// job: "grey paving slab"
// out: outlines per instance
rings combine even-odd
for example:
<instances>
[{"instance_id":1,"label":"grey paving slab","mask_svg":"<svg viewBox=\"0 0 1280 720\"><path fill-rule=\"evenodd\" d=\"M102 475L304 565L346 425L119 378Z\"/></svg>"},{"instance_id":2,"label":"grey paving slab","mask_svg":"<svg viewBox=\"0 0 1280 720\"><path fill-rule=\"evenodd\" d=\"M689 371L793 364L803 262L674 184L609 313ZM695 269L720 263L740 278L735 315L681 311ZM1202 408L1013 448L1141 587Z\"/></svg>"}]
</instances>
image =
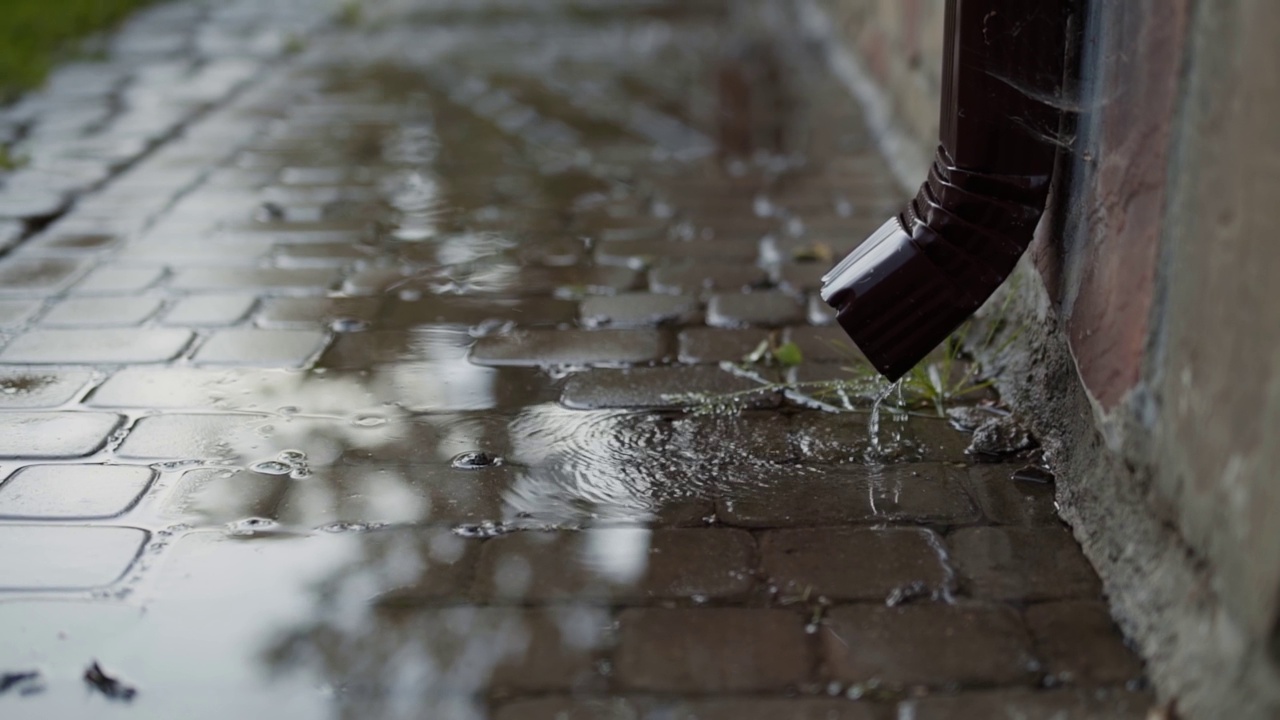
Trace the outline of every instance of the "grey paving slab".
<instances>
[{"instance_id":1,"label":"grey paving slab","mask_svg":"<svg viewBox=\"0 0 1280 720\"><path fill-rule=\"evenodd\" d=\"M0 557L0 590L82 590L107 586L128 571L149 535L140 529L109 527L80 527L37 525L0 525L0 541L7 550Z\"/></svg>"},{"instance_id":2,"label":"grey paving slab","mask_svg":"<svg viewBox=\"0 0 1280 720\"><path fill-rule=\"evenodd\" d=\"M160 363L174 359L190 344L194 333L180 329L147 329L42 329L29 331L12 340L0 353L0 362L38 365L45 364L101 364Z\"/></svg>"},{"instance_id":3,"label":"grey paving slab","mask_svg":"<svg viewBox=\"0 0 1280 720\"><path fill-rule=\"evenodd\" d=\"M0 484L0 517L33 520L56 520L109 518L122 514L134 505L154 480L156 472L149 467L110 465L35 465L22 468Z\"/></svg>"},{"instance_id":4,"label":"grey paving slab","mask_svg":"<svg viewBox=\"0 0 1280 720\"><path fill-rule=\"evenodd\" d=\"M30 458L49 459L83 457L91 454L103 447L112 431L120 425L122 418L114 414L79 412L19 412L4 415L6 430L0 437L0 458Z\"/></svg>"}]
</instances>

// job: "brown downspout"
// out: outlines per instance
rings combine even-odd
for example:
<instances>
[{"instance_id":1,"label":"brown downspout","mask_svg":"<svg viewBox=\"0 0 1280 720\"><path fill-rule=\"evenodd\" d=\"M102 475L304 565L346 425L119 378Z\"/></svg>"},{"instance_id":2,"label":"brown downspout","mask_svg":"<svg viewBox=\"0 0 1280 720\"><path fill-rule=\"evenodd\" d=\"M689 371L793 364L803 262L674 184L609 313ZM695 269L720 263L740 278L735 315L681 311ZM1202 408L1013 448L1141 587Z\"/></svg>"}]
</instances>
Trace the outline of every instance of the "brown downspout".
<instances>
[{"instance_id":1,"label":"brown downspout","mask_svg":"<svg viewBox=\"0 0 1280 720\"><path fill-rule=\"evenodd\" d=\"M887 222L824 277L823 299L838 310L838 322L876 369L893 381L901 377L955 331L1008 277L1029 243L1045 206L1057 148L1052 138L1058 132L1061 114L1056 102L1063 80L1067 35L1068 0L947 0L940 145L928 178L904 211Z\"/></svg>"}]
</instances>

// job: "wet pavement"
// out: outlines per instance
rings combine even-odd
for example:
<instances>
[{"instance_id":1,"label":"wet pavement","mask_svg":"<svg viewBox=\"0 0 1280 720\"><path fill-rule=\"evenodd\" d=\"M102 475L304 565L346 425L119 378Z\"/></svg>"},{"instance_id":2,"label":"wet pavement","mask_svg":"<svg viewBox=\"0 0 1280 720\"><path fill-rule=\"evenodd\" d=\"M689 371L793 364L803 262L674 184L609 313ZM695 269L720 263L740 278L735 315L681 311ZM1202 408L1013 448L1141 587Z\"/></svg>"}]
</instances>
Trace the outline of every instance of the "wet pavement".
<instances>
[{"instance_id":1,"label":"wet pavement","mask_svg":"<svg viewBox=\"0 0 1280 720\"><path fill-rule=\"evenodd\" d=\"M0 264L0 717L168 717L618 719L1146 717L1143 667L1111 623L1097 577L1054 512L1052 486L1021 457L973 457L968 435L930 413L870 412L882 392L813 294L824 269L902 200L852 101L773 8L716 0L505 3L424 1L365 4L175 2L143 13L111 42L106 61L70 66L46 90L0 111L0 132L30 164L0 178L0 235L13 244ZM973 392L947 404L992 404L989 393Z\"/></svg>"}]
</instances>

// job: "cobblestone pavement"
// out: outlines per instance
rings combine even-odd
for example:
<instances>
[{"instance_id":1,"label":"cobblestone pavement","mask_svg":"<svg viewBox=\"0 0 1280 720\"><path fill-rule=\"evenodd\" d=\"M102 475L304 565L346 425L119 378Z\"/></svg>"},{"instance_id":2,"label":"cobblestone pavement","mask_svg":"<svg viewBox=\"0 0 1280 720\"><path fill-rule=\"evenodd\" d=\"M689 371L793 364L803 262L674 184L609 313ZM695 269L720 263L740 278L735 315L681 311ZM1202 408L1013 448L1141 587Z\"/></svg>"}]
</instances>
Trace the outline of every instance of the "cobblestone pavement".
<instances>
[{"instance_id":1,"label":"cobblestone pavement","mask_svg":"<svg viewBox=\"0 0 1280 720\"><path fill-rule=\"evenodd\" d=\"M900 199L850 100L803 44L786 42L781 19L744 12L745 3L666 0L492 5L473 1L354 5L249 1L165 4L143 13L112 41L107 60L63 69L46 90L0 112L0 137L30 163L0 179L0 217L10 249L0 261L0 676L3 718L159 717L614 719L1144 718L1143 668L1111 623L1097 578L1054 511L1051 485L1012 479L1026 459L982 463L964 452L971 439L939 417L869 414L874 394L852 388L840 399L856 412L823 412L801 384L856 376L848 348L813 291L832 254L866 232ZM791 368L761 361L747 371L727 368L770 341ZM698 413L752 387L737 414ZM94 660L137 695L101 677L90 688L82 676Z\"/></svg>"}]
</instances>

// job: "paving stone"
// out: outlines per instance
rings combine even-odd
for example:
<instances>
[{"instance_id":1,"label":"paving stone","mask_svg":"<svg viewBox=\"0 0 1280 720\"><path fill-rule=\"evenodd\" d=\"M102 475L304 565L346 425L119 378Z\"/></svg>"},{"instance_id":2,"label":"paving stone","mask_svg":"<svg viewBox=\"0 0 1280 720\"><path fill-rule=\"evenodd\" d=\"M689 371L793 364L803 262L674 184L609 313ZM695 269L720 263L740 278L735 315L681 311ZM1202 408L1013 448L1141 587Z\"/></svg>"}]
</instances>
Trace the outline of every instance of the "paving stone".
<instances>
[{"instance_id":1,"label":"paving stone","mask_svg":"<svg viewBox=\"0 0 1280 720\"><path fill-rule=\"evenodd\" d=\"M25 223L19 220L7 219L0 219L0 252L5 252L14 247L22 237L25 232ZM0 139L0 143L5 142Z\"/></svg>"},{"instance_id":2,"label":"paving stone","mask_svg":"<svg viewBox=\"0 0 1280 720\"><path fill-rule=\"evenodd\" d=\"M645 720L660 718L667 720L825 720L890 720L893 707L839 699L805 697L787 698L755 697L680 701L669 699L615 697L591 699L590 698L549 697L516 701L502 705L493 717L497 720Z\"/></svg>"},{"instance_id":3,"label":"paving stone","mask_svg":"<svg viewBox=\"0 0 1280 720\"><path fill-rule=\"evenodd\" d=\"M548 298L488 298L482 299L451 296L433 296L414 301L392 299L387 301L379 321L380 327L395 328L410 328L428 326L462 326L471 327L494 322L511 322L524 327L572 323L578 316L578 304L572 301Z\"/></svg>"},{"instance_id":4,"label":"paving stone","mask_svg":"<svg viewBox=\"0 0 1280 720\"><path fill-rule=\"evenodd\" d=\"M336 323L366 326L374 321L379 309L380 300L376 298L269 298L263 300L256 317L257 325L264 328L278 329L283 328L312 328L318 326L328 328Z\"/></svg>"},{"instance_id":5,"label":"paving stone","mask_svg":"<svg viewBox=\"0 0 1280 720\"><path fill-rule=\"evenodd\" d=\"M89 370L70 369L6 367L0 369L0 409L15 409L55 408L74 400L94 376Z\"/></svg>"},{"instance_id":6,"label":"paving stone","mask_svg":"<svg viewBox=\"0 0 1280 720\"><path fill-rule=\"evenodd\" d=\"M809 462L822 463L855 463L873 459L882 462L967 462L966 449L969 437L954 429L944 419L918 416L904 416L883 412L880 419L878 447L872 442L867 413L849 413L807 412L792 418L792 433L797 452Z\"/></svg>"},{"instance_id":7,"label":"paving stone","mask_svg":"<svg viewBox=\"0 0 1280 720\"><path fill-rule=\"evenodd\" d=\"M649 274L649 287L652 292L696 295L709 291L730 293L735 292L745 292L766 286L769 278L761 268L746 264L726 264L718 258L701 262L681 261L653 268Z\"/></svg>"},{"instance_id":8,"label":"paving stone","mask_svg":"<svg viewBox=\"0 0 1280 720\"><path fill-rule=\"evenodd\" d=\"M986 527L960 529L948 538L948 544L965 590L977 597L1022 601L1075 598L1093 599L1101 595L1101 586L1096 574L1073 537L1063 528L1050 526L1041 528L1004 528Z\"/></svg>"},{"instance_id":9,"label":"paving stone","mask_svg":"<svg viewBox=\"0 0 1280 720\"><path fill-rule=\"evenodd\" d=\"M64 193L48 190L11 189L13 185L7 185L5 189L0 191L0 219L28 219L47 218L57 215L66 205L68 199Z\"/></svg>"},{"instance_id":10,"label":"paving stone","mask_svg":"<svg viewBox=\"0 0 1280 720\"><path fill-rule=\"evenodd\" d=\"M155 474L150 467L99 465L37 465L21 468L0 485L0 517L25 519L77 519L114 517L130 509L151 484Z\"/></svg>"},{"instance_id":11,"label":"paving stone","mask_svg":"<svg viewBox=\"0 0 1280 720\"><path fill-rule=\"evenodd\" d=\"M1014 525L1055 525L1059 523L1055 503L1053 484L1013 479L1018 466L997 464L978 464L969 469L968 485L983 513L992 523Z\"/></svg>"},{"instance_id":12,"label":"paving stone","mask_svg":"<svg viewBox=\"0 0 1280 720\"><path fill-rule=\"evenodd\" d=\"M822 285L822 278L831 268L825 263L789 263L780 266L774 274L774 278L779 288L794 294L801 294L819 290Z\"/></svg>"},{"instance_id":13,"label":"paving stone","mask_svg":"<svg viewBox=\"0 0 1280 720\"><path fill-rule=\"evenodd\" d=\"M132 528L17 525L0 525L0 546L9 550L0 554L0 590L71 590L96 588L108 585L120 578L129 569L149 535L144 531Z\"/></svg>"},{"instance_id":14,"label":"paving stone","mask_svg":"<svg viewBox=\"0 0 1280 720\"><path fill-rule=\"evenodd\" d=\"M43 302L36 300L0 300L0 328L9 328L22 326L42 308Z\"/></svg>"},{"instance_id":15,"label":"paving stone","mask_svg":"<svg viewBox=\"0 0 1280 720\"><path fill-rule=\"evenodd\" d=\"M1021 720L1095 720L1103 717L1109 720L1145 720L1153 716L1147 713L1155 707L1154 699L1144 693L1121 690L1044 690L1007 689L970 692L952 696L937 696L905 701L900 707L898 717L919 720L985 720L989 718L1017 718Z\"/></svg>"},{"instance_id":16,"label":"paving stone","mask_svg":"<svg viewBox=\"0 0 1280 720\"><path fill-rule=\"evenodd\" d=\"M468 332L459 328L424 328L408 330L381 331L377 330L355 333L338 333L317 363L319 368L359 370L382 364L398 364L432 362L438 363L451 362L466 363L469 347L475 342ZM463 363L460 367L471 367Z\"/></svg>"},{"instance_id":17,"label":"paving stone","mask_svg":"<svg viewBox=\"0 0 1280 720\"><path fill-rule=\"evenodd\" d=\"M74 286L72 290L73 294L98 295L105 295L135 293L152 287L161 281L165 274L165 269L161 267L118 265L113 264L98 267Z\"/></svg>"},{"instance_id":18,"label":"paving stone","mask_svg":"<svg viewBox=\"0 0 1280 720\"><path fill-rule=\"evenodd\" d=\"M619 647L615 656L615 680L621 687L644 691L716 693L781 691L798 686L811 678L813 662L802 616L785 610L730 608L706 608L702 609L629 609L619 615Z\"/></svg>"},{"instance_id":19,"label":"paving stone","mask_svg":"<svg viewBox=\"0 0 1280 720\"><path fill-rule=\"evenodd\" d=\"M501 705L492 715L493 720L641 720L646 717L644 708L652 703L644 701L635 701L627 698L613 697L593 699L566 697L544 697L546 698L522 699Z\"/></svg>"},{"instance_id":20,"label":"paving stone","mask_svg":"<svg viewBox=\"0 0 1280 720\"><path fill-rule=\"evenodd\" d=\"M643 293L623 293L618 295L589 297L582 302L580 316L583 325L590 328L610 327L617 328L640 328L671 324L687 324L698 320L700 303L695 298L679 295Z\"/></svg>"},{"instance_id":21,"label":"paving stone","mask_svg":"<svg viewBox=\"0 0 1280 720\"><path fill-rule=\"evenodd\" d=\"M898 688L918 686L945 687L956 685L1030 685L1036 681L1038 668L1031 651L1031 643L1017 613L1005 606L933 604L922 604L897 607L869 606L847 606L829 611L820 632L827 671L833 679L843 682Z\"/></svg>"},{"instance_id":22,"label":"paving stone","mask_svg":"<svg viewBox=\"0 0 1280 720\"><path fill-rule=\"evenodd\" d=\"M41 319L40 325L51 327L127 327L139 325L158 311L163 303L160 297L135 296L126 297L68 298L57 302Z\"/></svg>"},{"instance_id":23,"label":"paving stone","mask_svg":"<svg viewBox=\"0 0 1280 720\"><path fill-rule=\"evenodd\" d=\"M413 278L401 267L374 267L357 270L343 280L341 290L343 294L354 296L381 295L407 285Z\"/></svg>"},{"instance_id":24,"label":"paving stone","mask_svg":"<svg viewBox=\"0 0 1280 720\"><path fill-rule=\"evenodd\" d=\"M87 456L102 448L111 432L120 424L121 418L113 414L73 412L24 412L5 415L6 425L5 432L0 435L0 458L66 458Z\"/></svg>"},{"instance_id":25,"label":"paving stone","mask_svg":"<svg viewBox=\"0 0 1280 720\"><path fill-rule=\"evenodd\" d=\"M708 304L707 319L708 324L715 327L742 327L753 326L776 327L803 322L804 318L803 308L793 297L779 292L757 292L755 293L721 294L713 296Z\"/></svg>"},{"instance_id":26,"label":"paving stone","mask_svg":"<svg viewBox=\"0 0 1280 720\"><path fill-rule=\"evenodd\" d=\"M229 329L216 331L201 345L194 358L195 363L223 365L246 365L270 367L301 367L324 348L327 340L326 332L311 330L275 330Z\"/></svg>"},{"instance_id":27,"label":"paving stone","mask_svg":"<svg viewBox=\"0 0 1280 720\"><path fill-rule=\"evenodd\" d=\"M723 523L752 528L793 527L819 527L871 522L899 522L955 525L976 522L980 517L963 484L964 471L947 464L933 463L910 463L877 467L861 465L855 466L803 467L781 470L774 483L758 483L717 500L717 516Z\"/></svg>"},{"instance_id":28,"label":"paving stone","mask_svg":"<svg viewBox=\"0 0 1280 720\"><path fill-rule=\"evenodd\" d=\"M296 268L292 269L193 267L176 269L170 284L176 290L186 292L209 292L252 291L276 295L323 294L337 284L340 272L336 269L318 268Z\"/></svg>"},{"instance_id":29,"label":"paving stone","mask_svg":"<svg viewBox=\"0 0 1280 720\"><path fill-rule=\"evenodd\" d=\"M823 597L840 600L848 599L884 601L895 593L918 587L923 593L940 592L949 589L950 573L941 556L942 541L932 531L921 529L816 528L772 531L761 535L762 570L782 597Z\"/></svg>"},{"instance_id":30,"label":"paving stone","mask_svg":"<svg viewBox=\"0 0 1280 720\"><path fill-rule=\"evenodd\" d=\"M668 257L683 260L714 260L724 263L750 264L754 262L758 252L758 244L752 240L739 240L689 241L654 239L634 239L605 240L596 244L595 257L597 262L606 265L617 265L636 268L657 264L661 265Z\"/></svg>"},{"instance_id":31,"label":"paving stone","mask_svg":"<svg viewBox=\"0 0 1280 720\"><path fill-rule=\"evenodd\" d=\"M827 305L818 294L810 294L807 299L806 304L806 319L811 325L818 326L825 326L837 324L837 314L836 310Z\"/></svg>"},{"instance_id":32,"label":"paving stone","mask_svg":"<svg viewBox=\"0 0 1280 720\"><path fill-rule=\"evenodd\" d=\"M496 538L484 544L477 572L477 597L488 600L544 602L570 600L644 601L658 599L729 599L743 596L751 588L754 542L749 534L737 530L617 528L568 533L521 532Z\"/></svg>"},{"instance_id":33,"label":"paving stone","mask_svg":"<svg viewBox=\"0 0 1280 720\"><path fill-rule=\"evenodd\" d=\"M178 299L163 317L163 324L192 327L213 327L237 324L247 316L257 303L257 299L254 295L240 294L199 294Z\"/></svg>"},{"instance_id":34,"label":"paving stone","mask_svg":"<svg viewBox=\"0 0 1280 720\"><path fill-rule=\"evenodd\" d=\"M34 296L51 295L59 293L71 285L83 270L84 265L76 260L56 258L27 258L11 257L0 261L0 296L20 296L24 299Z\"/></svg>"},{"instance_id":35,"label":"paving stone","mask_svg":"<svg viewBox=\"0 0 1280 720\"><path fill-rule=\"evenodd\" d=\"M138 421L115 454L120 459L155 461L204 459L226 463L239 462L247 465L276 460L279 453L286 450L303 452L311 469L334 464L346 453L354 449L381 448L389 443L391 430L386 426L363 426L337 419L305 419L237 413L233 414L175 414L148 416Z\"/></svg>"},{"instance_id":36,"label":"paving stone","mask_svg":"<svg viewBox=\"0 0 1280 720\"><path fill-rule=\"evenodd\" d=\"M176 358L190 343L193 334L184 329L44 329L29 331L11 341L0 353L0 361L8 363L44 364L93 364L160 363Z\"/></svg>"},{"instance_id":37,"label":"paving stone","mask_svg":"<svg viewBox=\"0 0 1280 720\"><path fill-rule=\"evenodd\" d=\"M771 335L771 331L755 329L730 329L687 328L681 331L679 337L679 361L683 363L701 363L740 362L747 356L756 350L762 342L767 342Z\"/></svg>"},{"instance_id":38,"label":"paving stone","mask_svg":"<svg viewBox=\"0 0 1280 720\"><path fill-rule=\"evenodd\" d=\"M795 343L801 351L805 366L815 363L838 363L845 366L870 366L865 358L840 327L831 328L809 327L793 327L787 329L783 335L784 340Z\"/></svg>"},{"instance_id":39,"label":"paving stone","mask_svg":"<svg viewBox=\"0 0 1280 720\"><path fill-rule=\"evenodd\" d=\"M472 349L471 360L477 364L501 366L570 365L599 365L652 362L664 359L668 354L668 339L664 333L654 330L576 330L546 331L534 330L513 332L505 335L481 338Z\"/></svg>"},{"instance_id":40,"label":"paving stone","mask_svg":"<svg viewBox=\"0 0 1280 720\"><path fill-rule=\"evenodd\" d=\"M118 235L107 233L93 233L71 232L60 229L61 223L56 223L49 230L29 239L24 245L24 251L42 254L56 254L72 256L81 256L102 253L118 246L122 240Z\"/></svg>"},{"instance_id":41,"label":"paving stone","mask_svg":"<svg viewBox=\"0 0 1280 720\"><path fill-rule=\"evenodd\" d=\"M469 295L525 296L538 295L574 296L600 294L609 295L634 289L640 284L641 274L636 270L626 267L596 266L547 267L527 266L501 266L474 272L461 283L461 288ZM404 287L426 293L439 291L440 281L429 279L408 281Z\"/></svg>"},{"instance_id":42,"label":"paving stone","mask_svg":"<svg viewBox=\"0 0 1280 720\"><path fill-rule=\"evenodd\" d=\"M572 374L565 383L560 402L567 407L578 409L623 408L679 408L698 403L697 399L684 399L679 396L694 393L717 395L746 391L760 387L759 383L713 366L633 368L617 370L599 369ZM776 406L780 399L777 393L762 392L746 401L748 407L765 407Z\"/></svg>"},{"instance_id":43,"label":"paving stone","mask_svg":"<svg viewBox=\"0 0 1280 720\"><path fill-rule=\"evenodd\" d=\"M476 560L481 545L480 541L460 537L450 529L431 528L426 530L397 528L382 532L374 540L380 546L394 550L397 557L414 565L415 571L410 579L401 579L378 593L374 601L380 607L396 607L413 608L421 605L468 598Z\"/></svg>"},{"instance_id":44,"label":"paving stone","mask_svg":"<svg viewBox=\"0 0 1280 720\"><path fill-rule=\"evenodd\" d=\"M1057 684L1104 685L1121 685L1142 679L1143 662L1126 644L1103 602L1065 601L1033 605L1026 610L1026 622L1035 644L1037 654L1044 664L1045 671Z\"/></svg>"},{"instance_id":45,"label":"paving stone","mask_svg":"<svg viewBox=\"0 0 1280 720\"><path fill-rule=\"evenodd\" d=\"M431 651L439 671L413 688L417 691L428 690L427 697L449 694L478 694L486 691L495 694L536 693L600 690L605 682L597 666L611 617L600 608L565 607L529 610L500 608L448 608L417 611L403 629L406 637L431 638Z\"/></svg>"}]
</instances>

